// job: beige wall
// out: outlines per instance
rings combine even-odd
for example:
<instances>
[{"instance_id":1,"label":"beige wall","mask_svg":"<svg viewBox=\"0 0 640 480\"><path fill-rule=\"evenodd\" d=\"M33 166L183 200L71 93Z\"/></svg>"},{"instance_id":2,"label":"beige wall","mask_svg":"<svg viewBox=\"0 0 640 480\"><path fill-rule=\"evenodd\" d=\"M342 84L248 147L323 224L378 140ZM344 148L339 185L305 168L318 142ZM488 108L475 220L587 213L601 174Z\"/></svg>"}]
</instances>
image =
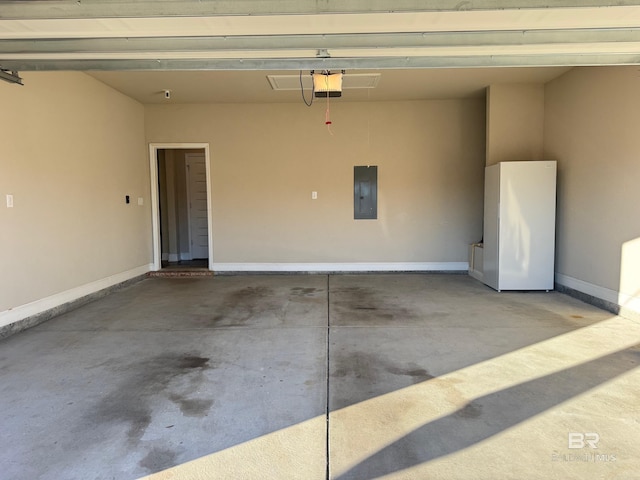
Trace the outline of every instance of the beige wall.
<instances>
[{"instance_id":1,"label":"beige wall","mask_svg":"<svg viewBox=\"0 0 640 480\"><path fill-rule=\"evenodd\" d=\"M325 104L318 102L311 109L301 105L148 106L145 111L148 142L210 142L212 155L214 253L216 262L466 262L466 246L481 236L481 208L484 155L484 103L478 99L453 101L332 104L333 136L325 128ZM144 271L151 260L151 238L148 158L144 139L145 109L141 105L81 73L26 73L24 87L0 83L0 101L8 114L0 118L1 143L0 210L0 314L73 291L85 291L87 285L106 286L105 280L135 271ZM379 165L379 220L353 221L353 165ZM4 207L6 194L14 195L15 208ZM311 190L319 191L319 200L311 201ZM131 195L131 204L125 205L124 195ZM145 205L137 206L139 196Z\"/></svg>"},{"instance_id":2,"label":"beige wall","mask_svg":"<svg viewBox=\"0 0 640 480\"><path fill-rule=\"evenodd\" d=\"M485 106L483 100L463 100L377 103L347 103L333 100L331 104L332 135L325 126L325 102L317 101L310 109L303 104L233 105L146 105L146 130L148 142L206 142L210 144L212 172L214 262L275 262L467 262L468 244L481 238L485 127ZM379 166L379 218L375 220L353 220L353 166L368 164ZM318 200L311 200L311 191L318 191Z\"/></svg>"},{"instance_id":3,"label":"beige wall","mask_svg":"<svg viewBox=\"0 0 640 480\"><path fill-rule=\"evenodd\" d=\"M144 141L144 109L140 104L82 73L24 73L24 87L0 82L0 102L3 111L0 120L0 312L147 265L151 262L148 156ZM15 208L6 208L5 194L14 195ZM145 206L137 206L137 197L143 197ZM133 203L126 205L124 199L128 193Z\"/></svg>"},{"instance_id":4,"label":"beige wall","mask_svg":"<svg viewBox=\"0 0 640 480\"><path fill-rule=\"evenodd\" d=\"M267 105L141 105L81 73L25 73L25 87L0 83L0 100L5 113L0 119L0 313L73 289L147 267L151 259L151 238L148 158L144 138L149 142L209 142L211 147L212 169L214 262L466 262L468 245L481 237L484 164L503 160L548 158L559 160L557 270L559 277L595 288L605 299L610 292L620 295L620 304L637 307L640 295L640 225L638 221L640 165L638 161L640 110L631 107L640 104L636 67L577 68L546 85L493 85L486 104L480 100L361 103L331 102L332 136L324 125L326 103ZM353 220L353 165L379 165L379 220ZM6 194L14 195L15 208L5 208ZM318 191L319 200L311 200L311 191ZM124 204L124 195L131 195L132 204ZM145 199L142 207L137 206L137 197Z\"/></svg>"},{"instance_id":5,"label":"beige wall","mask_svg":"<svg viewBox=\"0 0 640 480\"><path fill-rule=\"evenodd\" d=\"M544 108L544 84L496 84L487 88L487 96L486 164L489 166L502 161L525 160L543 160Z\"/></svg>"},{"instance_id":6,"label":"beige wall","mask_svg":"<svg viewBox=\"0 0 640 480\"><path fill-rule=\"evenodd\" d=\"M630 306L635 303L637 312L640 295L640 183L640 136L637 131L640 124L640 79L637 66L629 67L606 67L576 68L545 86L545 157L558 160L558 221L556 270L559 274L603 289L621 293L620 304Z\"/></svg>"}]
</instances>

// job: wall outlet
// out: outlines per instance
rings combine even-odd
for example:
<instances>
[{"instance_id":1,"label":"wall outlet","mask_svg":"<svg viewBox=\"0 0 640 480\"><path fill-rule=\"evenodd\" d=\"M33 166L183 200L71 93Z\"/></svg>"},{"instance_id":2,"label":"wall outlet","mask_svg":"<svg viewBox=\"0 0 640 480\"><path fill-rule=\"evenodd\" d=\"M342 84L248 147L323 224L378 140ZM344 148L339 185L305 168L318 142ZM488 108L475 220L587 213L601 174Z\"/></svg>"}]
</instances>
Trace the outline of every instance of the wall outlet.
<instances>
[{"instance_id":1,"label":"wall outlet","mask_svg":"<svg viewBox=\"0 0 640 480\"><path fill-rule=\"evenodd\" d=\"M315 200L316 199L318 198L318 192L314 191L312 191L311 196L311 198Z\"/></svg>"},{"instance_id":2,"label":"wall outlet","mask_svg":"<svg viewBox=\"0 0 640 480\"><path fill-rule=\"evenodd\" d=\"M138 197L138 201L137 202L139 206L141 206L144 204L144 200L143 197Z\"/></svg>"},{"instance_id":3,"label":"wall outlet","mask_svg":"<svg viewBox=\"0 0 640 480\"><path fill-rule=\"evenodd\" d=\"M7 208L13 208L14 206L13 195L9 194L7 194L6 197L6 204Z\"/></svg>"}]
</instances>

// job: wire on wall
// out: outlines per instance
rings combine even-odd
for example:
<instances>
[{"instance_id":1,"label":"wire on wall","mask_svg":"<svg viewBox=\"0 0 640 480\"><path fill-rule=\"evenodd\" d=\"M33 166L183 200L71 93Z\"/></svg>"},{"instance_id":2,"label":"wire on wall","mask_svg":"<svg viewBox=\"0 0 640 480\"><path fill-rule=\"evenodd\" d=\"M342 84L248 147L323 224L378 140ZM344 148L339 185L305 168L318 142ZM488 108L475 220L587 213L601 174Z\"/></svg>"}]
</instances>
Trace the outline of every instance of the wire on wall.
<instances>
[{"instance_id":1,"label":"wire on wall","mask_svg":"<svg viewBox=\"0 0 640 480\"><path fill-rule=\"evenodd\" d=\"M304 88L302 78L302 70L300 70L299 75L301 94L304 102L309 108L313 103L315 92L314 93L313 81L312 84L311 95L311 99L308 103L307 101L304 92ZM313 73L312 71L311 76Z\"/></svg>"}]
</instances>

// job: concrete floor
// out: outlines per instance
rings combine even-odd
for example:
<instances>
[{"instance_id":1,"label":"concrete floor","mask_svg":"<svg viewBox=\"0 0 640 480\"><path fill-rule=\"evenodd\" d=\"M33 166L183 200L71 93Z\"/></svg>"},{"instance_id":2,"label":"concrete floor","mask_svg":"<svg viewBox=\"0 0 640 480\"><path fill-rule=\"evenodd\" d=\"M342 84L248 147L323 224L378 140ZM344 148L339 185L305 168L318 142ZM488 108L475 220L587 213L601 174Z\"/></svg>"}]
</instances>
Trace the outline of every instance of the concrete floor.
<instances>
[{"instance_id":1,"label":"concrete floor","mask_svg":"<svg viewBox=\"0 0 640 480\"><path fill-rule=\"evenodd\" d=\"M637 479L640 466L640 325L557 293L497 293L464 275L270 275L147 279L34 328L0 341L1 478L14 479L165 479L259 478L362 479Z\"/></svg>"}]
</instances>

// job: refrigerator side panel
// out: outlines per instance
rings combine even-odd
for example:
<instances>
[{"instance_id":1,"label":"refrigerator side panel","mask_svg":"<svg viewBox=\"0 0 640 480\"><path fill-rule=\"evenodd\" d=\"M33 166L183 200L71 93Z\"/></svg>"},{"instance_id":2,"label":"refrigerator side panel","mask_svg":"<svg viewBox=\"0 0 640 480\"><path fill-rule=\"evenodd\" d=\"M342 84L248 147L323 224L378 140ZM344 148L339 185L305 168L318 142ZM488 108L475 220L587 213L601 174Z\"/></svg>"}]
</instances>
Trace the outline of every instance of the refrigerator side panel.
<instances>
[{"instance_id":1,"label":"refrigerator side panel","mask_svg":"<svg viewBox=\"0 0 640 480\"><path fill-rule=\"evenodd\" d=\"M530 270L531 289L554 290L555 256L556 195L557 162L553 161L540 162L540 169L536 177L539 183L537 190L536 206L531 216L531 223L533 227L531 254L532 262Z\"/></svg>"},{"instance_id":2,"label":"refrigerator side panel","mask_svg":"<svg viewBox=\"0 0 640 480\"><path fill-rule=\"evenodd\" d=\"M499 287L504 290L530 290L553 289L555 229L555 210L556 162L504 162L501 178L502 202L499 261L500 268Z\"/></svg>"},{"instance_id":3,"label":"refrigerator side panel","mask_svg":"<svg viewBox=\"0 0 640 480\"><path fill-rule=\"evenodd\" d=\"M483 233L484 250L483 253L483 281L489 286L497 290L499 289L498 279L499 269L498 257L499 249L499 216L500 194L499 184L500 182L500 164L486 167L485 172L484 224Z\"/></svg>"}]
</instances>

